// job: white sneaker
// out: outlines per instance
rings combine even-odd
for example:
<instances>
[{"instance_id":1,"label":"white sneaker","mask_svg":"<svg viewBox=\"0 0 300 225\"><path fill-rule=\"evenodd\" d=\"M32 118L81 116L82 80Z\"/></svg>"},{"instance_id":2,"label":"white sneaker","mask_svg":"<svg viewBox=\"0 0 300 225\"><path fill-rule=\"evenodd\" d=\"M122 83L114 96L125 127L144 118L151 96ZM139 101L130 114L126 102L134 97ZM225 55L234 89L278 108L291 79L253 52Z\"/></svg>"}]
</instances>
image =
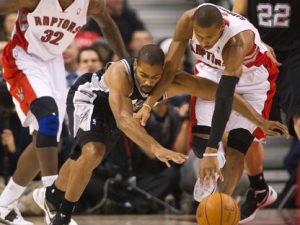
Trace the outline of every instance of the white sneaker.
<instances>
[{"instance_id":1,"label":"white sneaker","mask_svg":"<svg viewBox=\"0 0 300 225\"><path fill-rule=\"evenodd\" d=\"M45 223L48 225L50 225L52 220L55 216L57 211L56 207L46 199L45 195L46 191L46 188L42 187L44 188L35 189L33 192L33 199L38 206L44 211L45 215ZM72 218L69 224L70 225L78 225Z\"/></svg>"},{"instance_id":2,"label":"white sneaker","mask_svg":"<svg viewBox=\"0 0 300 225\"><path fill-rule=\"evenodd\" d=\"M0 205L0 222L5 224L12 225L32 225L34 224L30 222L25 220L21 215L20 211L19 210L16 206L17 205L17 201L14 201L14 202L6 207L1 207Z\"/></svg>"},{"instance_id":3,"label":"white sneaker","mask_svg":"<svg viewBox=\"0 0 300 225\"><path fill-rule=\"evenodd\" d=\"M206 197L218 191L217 190L217 189L213 184L212 178L210 178L210 186L207 188L206 184L207 180L201 188L200 185L200 178L198 178L195 184L194 189L193 195L195 200L199 202L200 202ZM219 168L223 168L223 167L225 164L226 160L224 154L220 152L218 152L218 154ZM217 181L219 177L216 173L216 179Z\"/></svg>"}]
</instances>

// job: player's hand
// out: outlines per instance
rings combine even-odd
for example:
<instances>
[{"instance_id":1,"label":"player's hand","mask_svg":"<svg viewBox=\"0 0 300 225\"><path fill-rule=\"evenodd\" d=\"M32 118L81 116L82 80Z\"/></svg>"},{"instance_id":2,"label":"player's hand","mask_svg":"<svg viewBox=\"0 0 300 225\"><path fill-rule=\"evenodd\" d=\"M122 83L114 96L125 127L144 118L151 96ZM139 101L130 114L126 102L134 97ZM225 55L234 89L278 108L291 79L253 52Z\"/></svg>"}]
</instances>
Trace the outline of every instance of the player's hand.
<instances>
[{"instance_id":1,"label":"player's hand","mask_svg":"<svg viewBox=\"0 0 300 225\"><path fill-rule=\"evenodd\" d=\"M150 111L151 111L148 106L144 105L143 105L141 109L138 111L134 117L139 121L142 126L145 126L148 119L149 119L150 115Z\"/></svg>"},{"instance_id":2,"label":"player's hand","mask_svg":"<svg viewBox=\"0 0 300 225\"><path fill-rule=\"evenodd\" d=\"M163 162L168 166L166 167L171 167L170 163L169 162L170 160L178 164L182 164L187 158L188 160L188 156L181 153L179 153L166 149L162 147L160 148L162 149L157 149L155 153L154 153L157 158L161 161Z\"/></svg>"},{"instance_id":3,"label":"player's hand","mask_svg":"<svg viewBox=\"0 0 300 225\"><path fill-rule=\"evenodd\" d=\"M274 49L270 46L264 43L264 44L267 48L267 55L275 62L276 66L280 66L282 65L281 63L277 61L276 56Z\"/></svg>"},{"instance_id":4,"label":"player's hand","mask_svg":"<svg viewBox=\"0 0 300 225\"><path fill-rule=\"evenodd\" d=\"M217 184L217 179L216 174L220 175L219 176L221 181L224 181L224 179L222 174L220 170L217 156L204 156L200 162L199 171L200 169L198 177L200 180L200 186L201 188L204 184L208 189L210 186L211 179L212 177L213 184L216 188ZM206 148L206 152L211 152L212 148ZM218 149L213 149L216 151L214 151L216 154L217 150Z\"/></svg>"},{"instance_id":5,"label":"player's hand","mask_svg":"<svg viewBox=\"0 0 300 225\"><path fill-rule=\"evenodd\" d=\"M289 134L288 130L286 126L277 121L264 120L263 124L260 127L263 131L264 132L269 135L278 136L284 135L287 139L289 138Z\"/></svg>"}]
</instances>

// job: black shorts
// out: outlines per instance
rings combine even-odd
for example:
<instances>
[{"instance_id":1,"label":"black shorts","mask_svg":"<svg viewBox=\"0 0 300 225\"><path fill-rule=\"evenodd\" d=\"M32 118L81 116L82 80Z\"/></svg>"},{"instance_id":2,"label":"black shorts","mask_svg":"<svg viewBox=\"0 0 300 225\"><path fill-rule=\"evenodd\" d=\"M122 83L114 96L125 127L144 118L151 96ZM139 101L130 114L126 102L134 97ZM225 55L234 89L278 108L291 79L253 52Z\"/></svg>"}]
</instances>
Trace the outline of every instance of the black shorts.
<instances>
[{"instance_id":1,"label":"black shorts","mask_svg":"<svg viewBox=\"0 0 300 225\"><path fill-rule=\"evenodd\" d=\"M278 77L276 81L277 90L276 92L278 96L279 105L283 111L286 115L286 124L288 127L290 135L296 136L294 129L293 121L292 117L296 114L300 114L300 89L299 91L300 83L300 47L299 49L283 53L276 53L277 60L283 65L278 67L279 71Z\"/></svg>"},{"instance_id":2,"label":"black shorts","mask_svg":"<svg viewBox=\"0 0 300 225\"><path fill-rule=\"evenodd\" d=\"M75 140L75 144L69 158L76 159L80 156L82 147L89 142L100 142L106 144L106 150L105 157L109 152L110 150L122 134L121 130L118 129L113 115L108 102L108 96L100 91L95 91L89 95L84 96L77 92L77 89L69 89L67 100L67 111L69 122L69 128L72 136ZM90 100L85 96L91 96ZM93 97L92 94L96 94Z\"/></svg>"}]
</instances>

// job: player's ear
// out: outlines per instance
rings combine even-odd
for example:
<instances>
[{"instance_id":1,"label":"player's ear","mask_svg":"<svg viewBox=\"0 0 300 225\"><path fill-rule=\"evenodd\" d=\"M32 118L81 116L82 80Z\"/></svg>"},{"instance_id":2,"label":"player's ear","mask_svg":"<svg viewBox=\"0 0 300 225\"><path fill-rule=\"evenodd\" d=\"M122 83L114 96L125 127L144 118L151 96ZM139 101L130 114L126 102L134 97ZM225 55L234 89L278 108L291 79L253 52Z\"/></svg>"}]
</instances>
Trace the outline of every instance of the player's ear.
<instances>
[{"instance_id":1,"label":"player's ear","mask_svg":"<svg viewBox=\"0 0 300 225\"><path fill-rule=\"evenodd\" d=\"M136 57L134 60L134 68L136 69L138 65Z\"/></svg>"}]
</instances>

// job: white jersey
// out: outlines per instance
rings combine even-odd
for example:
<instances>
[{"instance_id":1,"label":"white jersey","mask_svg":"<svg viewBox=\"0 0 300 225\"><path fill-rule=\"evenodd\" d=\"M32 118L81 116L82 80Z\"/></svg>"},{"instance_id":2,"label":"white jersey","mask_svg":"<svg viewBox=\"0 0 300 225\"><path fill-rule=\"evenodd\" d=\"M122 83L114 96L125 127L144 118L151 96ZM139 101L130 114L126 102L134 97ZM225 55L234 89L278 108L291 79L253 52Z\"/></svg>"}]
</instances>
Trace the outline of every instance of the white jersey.
<instances>
[{"instance_id":1,"label":"white jersey","mask_svg":"<svg viewBox=\"0 0 300 225\"><path fill-rule=\"evenodd\" d=\"M226 9L219 6L213 5L220 10L222 15L225 22L225 28L222 35L212 48L208 50L202 48L195 36L195 31L193 31L193 36L190 42L190 46L191 50L197 59L209 66L219 69L223 71L225 67L224 61L222 57L222 52L224 47L229 39L241 32L247 30L251 30L254 34L254 44L252 50L246 56L244 60L243 67L244 72L249 70L253 66L260 66L263 62L263 54L267 51L266 46L262 44L259 33L255 27L245 18ZM206 4L203 4L198 7L200 7Z\"/></svg>"},{"instance_id":2,"label":"white jersey","mask_svg":"<svg viewBox=\"0 0 300 225\"><path fill-rule=\"evenodd\" d=\"M87 11L89 3L89 0L75 0L68 8L63 11L58 0L41 0L33 12L30 12L25 8L19 11L18 19L16 22L15 28L12 35L12 40L14 44L21 47L30 54L34 54L44 60L52 59L61 54L68 46L74 38L77 33L86 22L87 18Z\"/></svg>"}]
</instances>

